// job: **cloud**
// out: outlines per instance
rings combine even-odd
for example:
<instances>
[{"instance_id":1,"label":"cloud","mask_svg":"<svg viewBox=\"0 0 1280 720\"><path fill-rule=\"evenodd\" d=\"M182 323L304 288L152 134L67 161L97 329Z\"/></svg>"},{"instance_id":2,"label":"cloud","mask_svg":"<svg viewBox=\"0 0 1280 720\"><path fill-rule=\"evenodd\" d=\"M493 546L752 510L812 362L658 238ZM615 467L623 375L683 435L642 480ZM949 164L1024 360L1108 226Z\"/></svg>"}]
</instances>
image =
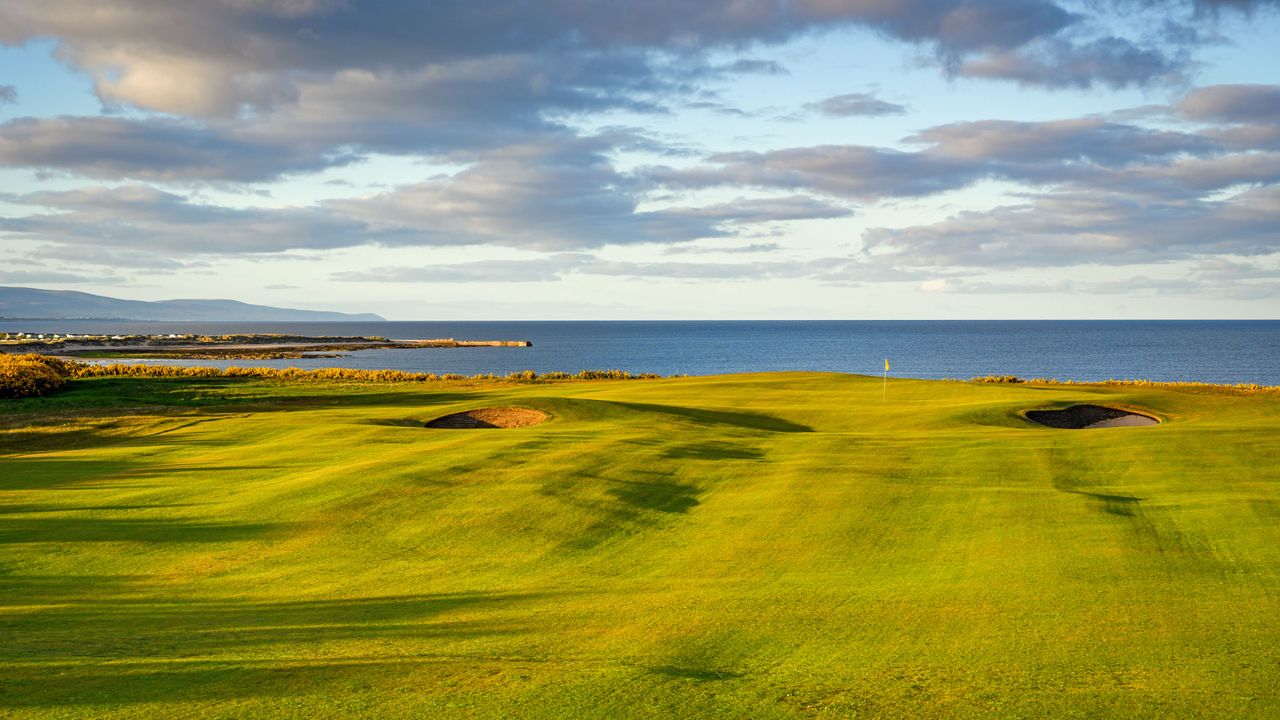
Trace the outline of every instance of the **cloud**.
<instances>
[{"instance_id":1,"label":"cloud","mask_svg":"<svg viewBox=\"0 0 1280 720\"><path fill-rule=\"evenodd\" d=\"M746 199L700 207L674 207L651 210L637 209L644 184L617 171L603 154L616 139L596 137L517 145L484 153L475 164L453 175L413 184L370 197L329 202L326 207L378 227L397 228L407 244L490 244L546 250L563 250L598 247L608 244L667 243L729 235L729 225L848 216L849 209L808 197Z\"/></svg>"},{"instance_id":2,"label":"cloud","mask_svg":"<svg viewBox=\"0 0 1280 720\"><path fill-rule=\"evenodd\" d=\"M1280 186L1250 189L1228 200L1145 201L1128 195L1066 192L1037 195L1024 204L1000 207L986 212L963 212L937 223L896 229L879 228L868 231L863 239L881 261L908 267L1055 267L1097 263L1123 265L1144 262L1160 262L1208 254L1263 255L1280 252L1280 236L1274 231L1280 215Z\"/></svg>"},{"instance_id":3,"label":"cloud","mask_svg":"<svg viewBox=\"0 0 1280 720\"><path fill-rule=\"evenodd\" d=\"M668 255L689 254L739 254L772 253L781 250L782 246L776 243L750 243L752 244L730 246L710 247L687 245L668 247L662 253Z\"/></svg>"},{"instance_id":4,"label":"cloud","mask_svg":"<svg viewBox=\"0 0 1280 720\"><path fill-rule=\"evenodd\" d=\"M392 236L389 232L375 230L359 220L338 216L321 208L232 208L196 203L183 196L144 186L135 185L116 187L90 187L58 192L40 192L6 198L10 202L50 210L21 217L0 217L0 231L19 237L69 245L134 249L179 255L277 252L295 248L334 248L372 242Z\"/></svg>"},{"instance_id":5,"label":"cloud","mask_svg":"<svg viewBox=\"0 0 1280 720\"><path fill-rule=\"evenodd\" d=\"M1280 0L1194 0L1194 5L1200 13L1214 14L1224 10L1234 10L1251 14L1262 8L1280 6Z\"/></svg>"},{"instance_id":6,"label":"cloud","mask_svg":"<svg viewBox=\"0 0 1280 720\"><path fill-rule=\"evenodd\" d=\"M784 42L813 31L864 28L901 42L929 48L952 70L971 58L985 58L969 72L1053 85L1090 83L1090 72L1109 85L1166 74L1155 51L1133 47L1114 37L1079 45L1067 36L1087 19L1051 0L895 0L887 3L858 0L707 0L703 2L587 3L571 0L422 3L414 0L267 0L184 3L118 0L105 6L96 0L63 0L57 3L0 3L0 41L14 46L35 38L56 38L59 57L91 74L103 102L201 118L264 117L306 102L306 94L350 75L392 79L411 93L424 72L435 76L442 87L456 77L481 107L495 104L501 93L486 95L484 82L473 77L505 65L522 67L528 87L541 101L516 90L513 103L588 104L621 100L627 95L610 89L667 86L724 73L777 73L783 69L772 61L744 57L719 66L696 62L704 55ZM1035 68L1019 73L1006 54L1026 50L1020 56ZM423 110L460 105L456 100L419 106Z\"/></svg>"},{"instance_id":7,"label":"cloud","mask_svg":"<svg viewBox=\"0 0 1280 720\"><path fill-rule=\"evenodd\" d=\"M1209 257L1198 260L1194 268L1194 273L1197 278L1225 285L1243 281L1263 279L1280 279L1280 265L1269 267L1264 266L1256 262L1245 262L1219 257Z\"/></svg>"},{"instance_id":8,"label":"cloud","mask_svg":"<svg viewBox=\"0 0 1280 720\"><path fill-rule=\"evenodd\" d=\"M739 198L731 202L706 205L695 207L675 207L659 211L669 217L707 220L718 224L731 223L735 224L780 222L815 219L831 219L853 216L853 210L801 194L783 197L761 198Z\"/></svg>"},{"instance_id":9,"label":"cloud","mask_svg":"<svg viewBox=\"0 0 1280 720\"><path fill-rule=\"evenodd\" d=\"M333 279L346 282L447 283L509 283L554 282L573 275L688 281L727 281L805 279L844 285L869 281L907 281L922 278L922 271L905 270L856 258L834 257L816 259L736 262L644 262L604 259L588 253L559 253L534 258L511 260L489 260L416 267L386 267L365 271L336 272Z\"/></svg>"},{"instance_id":10,"label":"cloud","mask_svg":"<svg viewBox=\"0 0 1280 720\"><path fill-rule=\"evenodd\" d=\"M15 87L10 85L0 85L0 106L16 103L18 95Z\"/></svg>"},{"instance_id":11,"label":"cloud","mask_svg":"<svg viewBox=\"0 0 1280 720\"><path fill-rule=\"evenodd\" d=\"M789 71L782 65L775 61L746 58L735 61L723 67L724 72L743 74L772 75L789 75Z\"/></svg>"},{"instance_id":12,"label":"cloud","mask_svg":"<svg viewBox=\"0 0 1280 720\"><path fill-rule=\"evenodd\" d=\"M1280 85L1237 84L1233 85L1215 85L1195 89L1175 104L1174 109L1183 116L1194 120L1233 123L1254 123L1280 125Z\"/></svg>"},{"instance_id":13,"label":"cloud","mask_svg":"<svg viewBox=\"0 0 1280 720\"><path fill-rule=\"evenodd\" d=\"M1280 268L1263 266L1254 262L1242 262L1216 257L1199 258L1176 277L1154 277L1144 274L1105 280L1062 278L1022 281L990 281L951 277L925 280L917 285L923 292L990 295L1029 294L1115 295L1158 294L1193 296L1209 293L1244 299L1258 299L1280 295Z\"/></svg>"},{"instance_id":14,"label":"cloud","mask_svg":"<svg viewBox=\"0 0 1280 720\"><path fill-rule=\"evenodd\" d=\"M707 59L785 41L816 31L856 27L931 49L955 71L1052 86L1125 85L1173 75L1185 58L1144 49L1116 36L1080 42L1077 31L1093 17L1048 0L899 0L873 3L860 0L711 0L701 3L592 4L573 0L424 3L407 0L252 0L159 4L146 0L66 0L56 3L0 3L0 43L17 44L36 38L55 38L58 58L90 73L103 102L167 113L170 117L47 118L12 121L0 127L0 164L114 180L251 182L331 168L373 153L443 156L474 154L574 133L575 117L616 110L653 114L704 102L708 84L731 74L786 72L776 61L751 56L714 62ZM874 116L903 113L903 106L855 92L815 103L813 109L824 114Z\"/></svg>"},{"instance_id":15,"label":"cloud","mask_svg":"<svg viewBox=\"0 0 1280 720\"><path fill-rule=\"evenodd\" d=\"M808 110L832 117L875 117L904 114L908 111L905 106L881 100L872 93L848 93L827 98L821 101L805 105Z\"/></svg>"},{"instance_id":16,"label":"cloud","mask_svg":"<svg viewBox=\"0 0 1280 720\"><path fill-rule=\"evenodd\" d=\"M1280 155L1266 150L1274 135L1225 136L1213 129L1196 132L1158 130L1096 118L1025 122L989 120L928 127L905 140L922 147L913 152L859 145L817 146L758 152L721 153L708 156L702 164L679 168L662 166L643 168L638 173L654 184L680 190L732 186L824 195L863 201L925 196L967 187L984 180L1010 181L1036 187L1147 194L1186 199L1243 184L1280 181ZM1258 152L1238 152L1249 139Z\"/></svg>"},{"instance_id":17,"label":"cloud","mask_svg":"<svg viewBox=\"0 0 1280 720\"><path fill-rule=\"evenodd\" d=\"M1258 225L1276 221L1260 191L1280 181L1280 151L1257 149L1241 153L1209 128L1193 132L1153 129L1093 117L1039 122L981 121L934 126L907 138L917 151L850 145L714 154L690 168L650 167L622 173L610 158L621 148L646 147L651 140L630 130L611 130L584 137L567 131L547 132L508 146L453 152L449 157L464 169L379 193L300 207L232 208L197 202L184 196L137 184L10 196L6 200L44 210L27 216L0 219L0 230L19 237L66 245L194 255L272 253L362 245L413 246L490 245L555 252L644 243L670 245L703 238L733 237L752 225L850 217L848 202L923 196L963 188L991 178L1029 185L1027 202L986 213L962 214L936 224L870 232L865 239L910 268L934 264L1064 264L1069 253L1093 259L1118 246L1114 261L1192 254L1191 242L1124 243L1176 218L1190 226L1207 218L1224 218L1223 233L1199 226L1207 238L1235 237L1242 253L1257 252ZM690 190L719 187L753 188L781 194L687 206L669 197L657 202L659 189ZM252 154L233 143L224 158L211 147L178 148L167 162L195 167L252 166ZM0 151L56 153L56 145L32 143L26 147L0 145ZM136 173L154 172L145 152L130 155ZM996 253L1011 226L1028 239ZM157 126L183 141L184 123L157 120ZM1259 192L1221 200L1210 195L1252 186ZM1230 214L1247 206L1261 219L1251 224ZM1169 226L1167 238L1180 238L1183 227ZM84 124L86 137L99 128L97 122ZM43 121L17 123L42 128Z\"/></svg>"},{"instance_id":18,"label":"cloud","mask_svg":"<svg viewBox=\"0 0 1280 720\"><path fill-rule=\"evenodd\" d=\"M659 278L683 280L757 280L813 278L820 266L812 261L774 261L717 263L713 262L655 262L609 261L600 260L584 266L578 270L586 274L640 278Z\"/></svg>"},{"instance_id":19,"label":"cloud","mask_svg":"<svg viewBox=\"0 0 1280 720\"><path fill-rule=\"evenodd\" d=\"M960 65L957 72L961 76L1015 81L1019 84L1055 88L1090 88L1098 84L1113 88L1179 83L1186 80L1190 57L1185 51L1175 51L1171 54L1158 48L1143 48L1122 37L1106 37L1079 44L1060 38L1048 38L1024 47L996 51L967 60Z\"/></svg>"},{"instance_id":20,"label":"cloud","mask_svg":"<svg viewBox=\"0 0 1280 720\"><path fill-rule=\"evenodd\" d=\"M109 267L125 269L158 270L178 270L190 267L193 263L180 261L163 255L123 248L58 245L47 245L28 252L25 256L35 262L44 263L56 263L60 266L72 265Z\"/></svg>"},{"instance_id":21,"label":"cloud","mask_svg":"<svg viewBox=\"0 0 1280 720\"><path fill-rule=\"evenodd\" d=\"M960 279L932 280L921 283L919 288L926 292L976 294L1059 294L1102 295L1130 295L1140 292L1152 292L1182 294L1201 290L1201 284L1187 278L1153 278L1146 276L1136 276L1117 280L1099 281L1081 281L1065 279L1024 282L1005 282L971 281Z\"/></svg>"},{"instance_id":22,"label":"cloud","mask_svg":"<svg viewBox=\"0 0 1280 720\"><path fill-rule=\"evenodd\" d=\"M42 270L24 271L0 270L0 283L15 285L42 284L75 284L79 285L88 284L100 285L105 284L117 284L125 282L125 278L113 275L91 274L82 274Z\"/></svg>"},{"instance_id":23,"label":"cloud","mask_svg":"<svg viewBox=\"0 0 1280 720\"><path fill-rule=\"evenodd\" d=\"M865 146L841 145L793 148L764 152L744 152L722 153L710 156L702 166L680 169L657 167L644 169L645 176L655 183L678 188L703 188L729 185L793 191L808 190L844 198L867 199L928 195L965 186L987 173L986 167L965 160Z\"/></svg>"},{"instance_id":24,"label":"cloud","mask_svg":"<svg viewBox=\"0 0 1280 720\"><path fill-rule=\"evenodd\" d=\"M544 250L566 250L641 243L669 244L704 238L732 236L738 227L755 224L847 217L852 212L841 205L804 196L749 198L701 206L640 210L644 184L616 170L604 154L629 136L605 135L511 146L480 154L475 162L459 172L369 196L333 200L307 207L235 208L196 202L189 197L139 184L4 196L6 202L44 209L22 217L0 218L0 232L62 245L190 255L278 253L294 249L323 249L361 245L422 246L493 245Z\"/></svg>"},{"instance_id":25,"label":"cloud","mask_svg":"<svg viewBox=\"0 0 1280 720\"><path fill-rule=\"evenodd\" d=\"M353 161L351 154L333 153L306 144L257 141L179 121L160 119L143 120L105 117L56 117L52 118L20 118L0 124L0 165L70 172L91 178L166 181L214 180L251 181L276 178L285 173L313 171Z\"/></svg>"},{"instance_id":26,"label":"cloud","mask_svg":"<svg viewBox=\"0 0 1280 720\"><path fill-rule=\"evenodd\" d=\"M590 256L575 254L560 254L543 258L520 260L489 260L421 267L388 267L365 271L348 271L334 274L334 280L349 282L411 283L458 283L491 282L506 283L549 282L559 280L568 272L590 260Z\"/></svg>"},{"instance_id":27,"label":"cloud","mask_svg":"<svg viewBox=\"0 0 1280 720\"><path fill-rule=\"evenodd\" d=\"M1190 133L1153 130L1137 126L1108 122L1097 117L1035 122L1023 122L992 120L955 123L932 127L907 138L911 142L929 145L928 152L947 157L1013 164L1086 161L1105 166L1115 166L1181 154L1205 154L1219 151L1219 145L1210 139Z\"/></svg>"}]
</instances>

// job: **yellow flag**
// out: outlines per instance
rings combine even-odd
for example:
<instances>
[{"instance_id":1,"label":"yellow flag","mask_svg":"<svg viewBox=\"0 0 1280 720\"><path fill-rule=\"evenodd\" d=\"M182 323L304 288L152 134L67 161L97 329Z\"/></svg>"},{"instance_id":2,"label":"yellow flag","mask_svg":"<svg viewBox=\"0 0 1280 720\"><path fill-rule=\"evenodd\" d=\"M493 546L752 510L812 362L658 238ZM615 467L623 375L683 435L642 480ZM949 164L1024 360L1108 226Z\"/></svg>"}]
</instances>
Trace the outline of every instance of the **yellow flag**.
<instances>
[{"instance_id":1,"label":"yellow flag","mask_svg":"<svg viewBox=\"0 0 1280 720\"><path fill-rule=\"evenodd\" d=\"M884 371L887 373L890 369L890 364L888 358L886 358L884 362Z\"/></svg>"}]
</instances>

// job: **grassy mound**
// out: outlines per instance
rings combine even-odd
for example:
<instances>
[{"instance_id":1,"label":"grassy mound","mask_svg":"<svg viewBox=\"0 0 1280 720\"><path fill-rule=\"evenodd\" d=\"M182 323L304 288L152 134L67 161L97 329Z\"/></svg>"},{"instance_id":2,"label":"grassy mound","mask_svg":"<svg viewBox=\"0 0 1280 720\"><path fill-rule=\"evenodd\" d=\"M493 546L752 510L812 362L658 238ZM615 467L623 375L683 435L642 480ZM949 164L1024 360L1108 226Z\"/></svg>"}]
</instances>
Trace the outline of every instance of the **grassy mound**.
<instances>
[{"instance_id":1,"label":"grassy mound","mask_svg":"<svg viewBox=\"0 0 1280 720\"><path fill-rule=\"evenodd\" d=\"M891 380L883 402L880 378L792 373L620 382L541 384L361 383L226 377L82 379L55 395L0 404L0 713L10 718L475 717L1025 718L1030 717L1262 718L1280 717L1280 396L1173 387L993 384ZM1075 404L1148 408L1165 422L1140 432L1069 433L1027 423L1021 410ZM419 419L477 407L530 407L557 419L516 432L425 432Z\"/></svg>"}]
</instances>

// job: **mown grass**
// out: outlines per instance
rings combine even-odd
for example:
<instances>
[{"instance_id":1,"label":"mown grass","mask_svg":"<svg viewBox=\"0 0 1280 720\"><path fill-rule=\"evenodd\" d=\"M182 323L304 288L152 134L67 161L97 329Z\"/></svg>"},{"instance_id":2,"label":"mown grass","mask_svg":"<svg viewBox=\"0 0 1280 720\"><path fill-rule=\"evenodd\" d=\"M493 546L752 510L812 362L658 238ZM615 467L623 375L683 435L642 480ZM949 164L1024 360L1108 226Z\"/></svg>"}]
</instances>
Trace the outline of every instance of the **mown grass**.
<instances>
[{"instance_id":1,"label":"mown grass","mask_svg":"<svg viewBox=\"0 0 1280 720\"><path fill-rule=\"evenodd\" d=\"M49 397L4 401L0 445L0 708L6 717L698 717L1276 717L1280 712L1280 401L1278 397L1136 386L1030 386L893 380L883 404L879 379L822 374L766 374L621 382L577 382L548 385L288 382L257 378L94 378ZM1081 402L1140 408L1166 422L1152 427L1063 432L1029 424L1019 412ZM428 418L484 405L518 405L547 411L552 422L515 430L448 431L419 428Z\"/></svg>"}]
</instances>

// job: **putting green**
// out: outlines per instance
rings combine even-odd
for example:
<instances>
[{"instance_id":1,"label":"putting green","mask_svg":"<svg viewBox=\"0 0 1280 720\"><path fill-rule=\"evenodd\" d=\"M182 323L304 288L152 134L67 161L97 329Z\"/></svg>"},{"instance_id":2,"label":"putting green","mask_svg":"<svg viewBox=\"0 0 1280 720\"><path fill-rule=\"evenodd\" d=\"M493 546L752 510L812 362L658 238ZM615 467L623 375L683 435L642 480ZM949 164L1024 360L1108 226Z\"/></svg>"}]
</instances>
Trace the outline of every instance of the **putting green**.
<instances>
[{"instance_id":1,"label":"putting green","mask_svg":"<svg viewBox=\"0 0 1280 720\"><path fill-rule=\"evenodd\" d=\"M1132 387L996 385L890 380L885 403L879 377L789 373L660 380L545 384L350 384L232 379L89 379L49 398L0 402L0 715L14 718L261 717L836 717L1275 718L1280 707L1280 395ZM1036 426L1019 413L1076 404L1124 407L1159 417L1161 425L1082 432ZM546 412L549 422L497 432L439 432L422 428L432 418L480 407L515 407Z\"/></svg>"}]
</instances>

